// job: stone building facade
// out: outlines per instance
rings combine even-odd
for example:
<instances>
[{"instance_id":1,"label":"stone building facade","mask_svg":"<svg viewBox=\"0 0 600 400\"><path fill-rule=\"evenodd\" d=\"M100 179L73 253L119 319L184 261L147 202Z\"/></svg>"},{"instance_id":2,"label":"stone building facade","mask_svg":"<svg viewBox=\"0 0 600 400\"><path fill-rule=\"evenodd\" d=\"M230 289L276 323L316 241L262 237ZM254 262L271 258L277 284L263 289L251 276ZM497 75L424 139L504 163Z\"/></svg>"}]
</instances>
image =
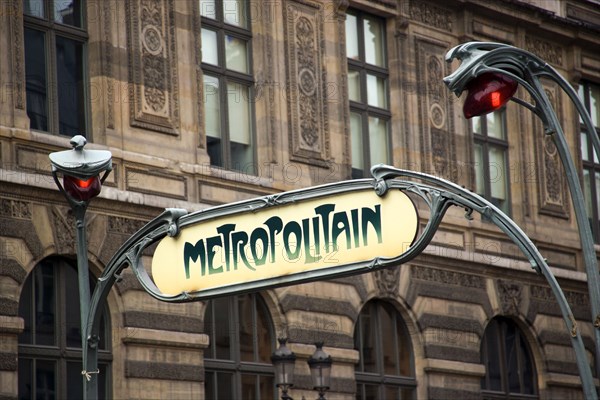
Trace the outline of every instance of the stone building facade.
<instances>
[{"instance_id":1,"label":"stone building facade","mask_svg":"<svg viewBox=\"0 0 600 400\"><path fill-rule=\"evenodd\" d=\"M51 178L48 153L69 148L69 137L80 132L88 138L88 147L112 151L114 169L87 213L90 271L97 277L125 239L168 206L194 211L221 204L365 175L370 165L380 161L450 179L496 200L537 244L564 289L584 337L592 365L596 363L585 273L575 219L558 155L535 116L512 102L495 118L467 122L461 114L462 102L445 89L441 80L457 66L445 63L445 52L459 43L475 40L509 43L541 56L579 89L600 127L600 7L596 0L539 1L511 0L413 0L341 1L299 0L223 2L176 0L111 0L66 1L0 0L0 398L78 398L77 329L77 292L71 284L75 257L73 217ZM465 220L462 210L450 210L429 248L411 263L363 275L273 289L261 293L195 303L169 304L151 299L128 269L108 296L100 355L101 393L109 399L276 398L270 357L278 337L286 336L298 358L292 397L315 398L306 361L320 339L334 361L329 399L367 399L536 398L577 399L583 397L568 333L547 283L533 271L517 248L493 225L480 219ZM557 109L588 194L596 192L594 161L571 103L555 84L545 86ZM593 225L597 225L598 203L589 202Z\"/></svg>"}]
</instances>

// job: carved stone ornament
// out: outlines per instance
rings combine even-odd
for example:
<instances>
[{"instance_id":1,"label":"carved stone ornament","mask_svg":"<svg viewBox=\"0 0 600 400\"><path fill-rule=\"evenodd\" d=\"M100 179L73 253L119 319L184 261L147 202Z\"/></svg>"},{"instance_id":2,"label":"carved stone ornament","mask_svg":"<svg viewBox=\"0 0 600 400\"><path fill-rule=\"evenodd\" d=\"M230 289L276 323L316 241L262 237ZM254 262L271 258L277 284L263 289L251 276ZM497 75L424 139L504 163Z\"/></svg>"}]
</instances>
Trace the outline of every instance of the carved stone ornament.
<instances>
[{"instance_id":1,"label":"carved stone ornament","mask_svg":"<svg viewBox=\"0 0 600 400\"><path fill-rule=\"evenodd\" d=\"M503 315L519 315L519 307L521 303L522 299L522 293L523 289L521 285L510 281L498 280L497 283L498 294Z\"/></svg>"},{"instance_id":2,"label":"carved stone ornament","mask_svg":"<svg viewBox=\"0 0 600 400\"><path fill-rule=\"evenodd\" d=\"M535 37L527 36L525 40L527 50L541 58L543 60L555 66L561 66L563 63L563 48L559 46Z\"/></svg>"},{"instance_id":3,"label":"carved stone ornament","mask_svg":"<svg viewBox=\"0 0 600 400\"><path fill-rule=\"evenodd\" d=\"M326 77L325 66L322 60L322 52L324 48L323 27L323 7L319 3L307 0L284 2L284 16L287 40L286 45L286 62L288 81L287 89L290 142L290 156L292 160L326 166L329 158L329 137L327 117L327 103L325 98L326 88Z\"/></svg>"},{"instance_id":4,"label":"carved stone ornament","mask_svg":"<svg viewBox=\"0 0 600 400\"><path fill-rule=\"evenodd\" d=\"M451 13L447 10L433 5L422 0L411 0L410 3L409 12L410 18L433 27L441 29L450 32L452 29L452 22Z\"/></svg>"},{"instance_id":5,"label":"carved stone ornament","mask_svg":"<svg viewBox=\"0 0 600 400\"><path fill-rule=\"evenodd\" d=\"M589 308L589 297L587 293L577 292L565 290L564 293L566 299L570 306L573 307L577 306L580 307ZM552 292L551 288L542 286L532 285L530 288L531 297L537 300L554 303L556 302L556 298Z\"/></svg>"},{"instance_id":6,"label":"carved stone ornament","mask_svg":"<svg viewBox=\"0 0 600 400\"><path fill-rule=\"evenodd\" d=\"M131 235L136 232L144 226L145 222L140 220L136 220L128 218L115 216L109 216L108 221L108 229L110 232L127 235Z\"/></svg>"},{"instance_id":7,"label":"carved stone ornament","mask_svg":"<svg viewBox=\"0 0 600 400\"><path fill-rule=\"evenodd\" d=\"M482 277L474 275L451 271L419 266L414 266L411 271L411 279L414 279L427 281L431 281L439 283L485 290L486 286L485 279Z\"/></svg>"},{"instance_id":8,"label":"carved stone ornament","mask_svg":"<svg viewBox=\"0 0 600 400\"><path fill-rule=\"evenodd\" d=\"M400 277L400 267L392 267L390 268L385 268L375 271L373 274L374 279L380 295L392 297L397 293Z\"/></svg>"},{"instance_id":9,"label":"carved stone ornament","mask_svg":"<svg viewBox=\"0 0 600 400\"><path fill-rule=\"evenodd\" d=\"M51 212L53 221L52 226L54 230L54 234L57 252L60 254L69 254L75 252L75 236L74 232L75 226L75 221L73 216L69 213L67 211L63 212L63 208L53 207Z\"/></svg>"},{"instance_id":10,"label":"carved stone ornament","mask_svg":"<svg viewBox=\"0 0 600 400\"><path fill-rule=\"evenodd\" d=\"M421 39L417 39L415 43L419 59L417 65L423 66L418 68L417 85L420 89L419 104L419 113L421 133L422 171L451 179L454 179L455 159L455 138L453 133L453 124L452 113L448 112L450 108L449 98L443 85L443 77L448 74L443 59L443 55L447 46L444 44Z\"/></svg>"},{"instance_id":11,"label":"carved stone ornament","mask_svg":"<svg viewBox=\"0 0 600 400\"><path fill-rule=\"evenodd\" d=\"M538 181L538 200L540 205L539 210L540 213L563 218L569 218L569 212L566 183L564 176L564 170L556 147L552 136L544 135L542 126L534 115L534 139L537 143L534 147L536 154ZM552 104L554 104L558 114L559 120L561 119L560 111L561 109L560 98L555 95L559 88L553 87L551 88L546 88L546 94Z\"/></svg>"},{"instance_id":12,"label":"carved stone ornament","mask_svg":"<svg viewBox=\"0 0 600 400\"><path fill-rule=\"evenodd\" d=\"M131 125L170 134L176 134L179 126L178 83L176 63L170 62L177 59L174 31L175 27L173 2L165 0L132 0L126 2L126 9L129 20L128 25L129 70L130 80L133 85L130 96Z\"/></svg>"},{"instance_id":13,"label":"carved stone ornament","mask_svg":"<svg viewBox=\"0 0 600 400\"><path fill-rule=\"evenodd\" d=\"M14 218L27 220L31 220L32 214L31 203L17 200L10 199L0 198L0 217Z\"/></svg>"}]
</instances>

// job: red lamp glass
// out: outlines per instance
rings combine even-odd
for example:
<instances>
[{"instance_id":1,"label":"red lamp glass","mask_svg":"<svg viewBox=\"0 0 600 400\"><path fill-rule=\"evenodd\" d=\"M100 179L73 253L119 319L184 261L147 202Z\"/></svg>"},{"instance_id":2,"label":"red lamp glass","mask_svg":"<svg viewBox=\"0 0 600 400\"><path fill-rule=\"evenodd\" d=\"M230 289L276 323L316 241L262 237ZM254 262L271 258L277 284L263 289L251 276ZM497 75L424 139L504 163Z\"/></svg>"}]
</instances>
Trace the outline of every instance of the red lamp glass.
<instances>
[{"instance_id":1,"label":"red lamp glass","mask_svg":"<svg viewBox=\"0 0 600 400\"><path fill-rule=\"evenodd\" d=\"M464 116L468 119L477 116L487 114L498 109L508 102L517 90L518 84L516 81L502 74L492 72L488 72L480 75L469 82L466 86L468 94L463 107Z\"/></svg>"},{"instance_id":2,"label":"red lamp glass","mask_svg":"<svg viewBox=\"0 0 600 400\"><path fill-rule=\"evenodd\" d=\"M101 190L101 182L98 176L94 176L88 179L82 179L68 175L63 175L63 182L64 190L73 198L79 201L88 201L99 194Z\"/></svg>"}]
</instances>

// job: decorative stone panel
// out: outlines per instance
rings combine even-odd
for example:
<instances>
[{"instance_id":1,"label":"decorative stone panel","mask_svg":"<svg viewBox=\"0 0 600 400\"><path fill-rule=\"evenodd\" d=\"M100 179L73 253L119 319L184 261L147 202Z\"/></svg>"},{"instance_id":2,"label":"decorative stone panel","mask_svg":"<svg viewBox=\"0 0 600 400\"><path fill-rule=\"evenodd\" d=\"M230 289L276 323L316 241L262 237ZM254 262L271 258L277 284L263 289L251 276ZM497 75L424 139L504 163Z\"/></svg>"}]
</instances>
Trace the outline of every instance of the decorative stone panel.
<instances>
[{"instance_id":1,"label":"decorative stone panel","mask_svg":"<svg viewBox=\"0 0 600 400\"><path fill-rule=\"evenodd\" d=\"M326 70L323 60L322 52L325 48L325 41L323 35L323 9L321 4L307 0L299 0L285 4L284 11L286 45L287 93L288 103L290 157L293 160L327 167L330 151L329 135L327 118L326 85Z\"/></svg>"},{"instance_id":2,"label":"decorative stone panel","mask_svg":"<svg viewBox=\"0 0 600 400\"><path fill-rule=\"evenodd\" d=\"M512 281L498 280L497 283L497 288L501 309L503 315L520 315L520 308L523 298L523 288L521 284Z\"/></svg>"},{"instance_id":3,"label":"decorative stone panel","mask_svg":"<svg viewBox=\"0 0 600 400\"><path fill-rule=\"evenodd\" d=\"M534 120L534 147L536 155L537 172L539 213L564 218L569 218L569 211L567 193L568 193L564 171L558 151L551 136L544 134L542 125L534 114L530 115ZM562 110L558 86L545 87L546 94L556 110L559 121L562 120Z\"/></svg>"},{"instance_id":4,"label":"decorative stone panel","mask_svg":"<svg viewBox=\"0 0 600 400\"><path fill-rule=\"evenodd\" d=\"M111 34L112 36L111 24L113 12L117 6L115 2L107 0L102 0L102 22L103 32L102 51L103 55L102 66L102 73L106 81L106 104L106 126L110 129L114 129L114 84L112 65L114 61L113 56Z\"/></svg>"},{"instance_id":5,"label":"decorative stone panel","mask_svg":"<svg viewBox=\"0 0 600 400\"><path fill-rule=\"evenodd\" d=\"M411 270L411 279L427 281L431 281L448 285L460 286L469 288L473 288L485 290L486 288L485 278L475 275L463 273L419 266L414 266Z\"/></svg>"},{"instance_id":6,"label":"decorative stone panel","mask_svg":"<svg viewBox=\"0 0 600 400\"><path fill-rule=\"evenodd\" d=\"M52 226L54 229L54 233L57 252L60 254L73 254L75 251L75 220L71 213L69 213L66 209L57 207L56 206L51 208L51 214L53 222Z\"/></svg>"},{"instance_id":7,"label":"decorative stone panel","mask_svg":"<svg viewBox=\"0 0 600 400\"><path fill-rule=\"evenodd\" d=\"M561 66L563 63L563 48L560 46L532 36L527 36L525 40L526 50L527 50L541 58L543 60L555 66Z\"/></svg>"},{"instance_id":8,"label":"decorative stone panel","mask_svg":"<svg viewBox=\"0 0 600 400\"><path fill-rule=\"evenodd\" d=\"M443 86L443 77L449 74L448 66L444 61L444 55L449 46L448 44L417 38L415 44L415 50L417 57L417 87L421 88L419 95L419 120L421 128L421 165L422 171L450 179L455 181L455 142L453 117L449 100L449 93Z\"/></svg>"},{"instance_id":9,"label":"decorative stone panel","mask_svg":"<svg viewBox=\"0 0 600 400\"><path fill-rule=\"evenodd\" d=\"M0 198L0 217L15 218L20 219L31 220L32 214L31 203L12 199Z\"/></svg>"},{"instance_id":10,"label":"decorative stone panel","mask_svg":"<svg viewBox=\"0 0 600 400\"><path fill-rule=\"evenodd\" d=\"M5 5L5 10L10 10L11 20L11 31L12 55L14 79L14 92L15 98L14 100L15 108L25 110L25 73L24 50L24 46L23 39L24 35L23 28L23 10L22 6L23 2L20 0L9 0L8 4Z\"/></svg>"},{"instance_id":11,"label":"decorative stone panel","mask_svg":"<svg viewBox=\"0 0 600 400\"><path fill-rule=\"evenodd\" d=\"M410 18L433 27L441 29L450 33L452 29L452 16L449 11L421 0L411 0L409 10Z\"/></svg>"},{"instance_id":12,"label":"decorative stone panel","mask_svg":"<svg viewBox=\"0 0 600 400\"><path fill-rule=\"evenodd\" d=\"M394 297L398 291L398 287L400 279L400 267L392 267L390 268L383 268L373 272L373 277L377 288L381 297Z\"/></svg>"},{"instance_id":13,"label":"decorative stone panel","mask_svg":"<svg viewBox=\"0 0 600 400\"><path fill-rule=\"evenodd\" d=\"M128 33L129 77L132 87L130 91L130 125L173 135L178 133L179 124L178 81L176 64L171 61L177 59L175 39L174 2L165 0L134 0L125 2L128 19Z\"/></svg>"}]
</instances>

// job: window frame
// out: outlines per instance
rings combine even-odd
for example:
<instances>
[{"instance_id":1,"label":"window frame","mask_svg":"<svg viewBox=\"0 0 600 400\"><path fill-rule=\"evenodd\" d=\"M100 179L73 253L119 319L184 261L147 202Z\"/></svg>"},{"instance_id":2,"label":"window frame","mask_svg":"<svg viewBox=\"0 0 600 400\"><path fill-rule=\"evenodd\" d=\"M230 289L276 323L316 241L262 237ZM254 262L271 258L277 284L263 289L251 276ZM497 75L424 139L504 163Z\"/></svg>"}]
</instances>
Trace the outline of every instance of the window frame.
<instances>
[{"instance_id":1,"label":"window frame","mask_svg":"<svg viewBox=\"0 0 600 400\"><path fill-rule=\"evenodd\" d=\"M362 172L356 169L351 165L352 174L352 178L370 177L371 158L370 149L369 116L382 119L386 121L386 142L387 153L385 157L389 163L392 158L391 139L391 119L392 115L390 109L390 93L387 42L387 23L386 19L372 14L365 13L356 9L348 9L346 14L356 17L357 21L358 55L358 60L346 56L348 72L354 71L359 72L360 101L351 100L349 95L348 97L350 113L355 113L361 115L361 133L363 168ZM382 53L384 57L383 67L367 63L366 56L364 30L364 21L366 16L379 20L382 25ZM388 108L382 108L368 104L367 79L367 75L371 75L385 79L385 100Z\"/></svg>"},{"instance_id":2,"label":"window frame","mask_svg":"<svg viewBox=\"0 0 600 400\"><path fill-rule=\"evenodd\" d=\"M46 106L47 118L47 130L32 129L37 131L55 135L68 136L73 136L60 132L60 121L59 98L56 40L57 36L74 41L82 46L81 63L83 121L83 132L78 132L89 140L92 136L92 127L90 115L90 95L88 61L88 46L89 36L87 29L86 0L80 0L81 14L81 27L53 21L55 0L43 0L44 10L44 18L28 14L23 9L23 29L30 29L44 33L44 56L45 63L47 102Z\"/></svg>"},{"instance_id":3,"label":"window frame","mask_svg":"<svg viewBox=\"0 0 600 400\"><path fill-rule=\"evenodd\" d=\"M480 123L481 133L475 132L473 119L470 122L470 131L473 138L473 144L481 146L482 156L482 163L480 170L483 175L484 191L481 195L486 199L491 202L510 216L512 213L511 190L510 185L509 150L506 106L494 111L494 113L501 113L502 128L505 139L500 139L489 136L488 129L487 114L480 116ZM506 204L504 208L500 205L495 203L491 193L491 179L489 159L489 153L490 147L501 149L505 156L503 172L506 195ZM473 162L474 168L478 168L478 161ZM476 170L473 178L476 179ZM474 191L477 191L476 184Z\"/></svg>"},{"instance_id":4,"label":"window frame","mask_svg":"<svg viewBox=\"0 0 600 400\"><path fill-rule=\"evenodd\" d=\"M378 396L379 399L386 399L385 388L404 389L412 390L412 397L416 397L416 391L417 385L415 371L414 352L410 340L410 336L405 323L401 315L393 305L387 302L377 299L367 302L363 307L355 323L354 338L355 343L354 348L359 352L359 360L355 367L355 374L357 397L365 398L365 385L377 386ZM400 362L398 355L400 351L398 340L398 335L404 335L409 343L408 355L409 359L409 368L412 376L394 375L386 374L383 359L385 353L383 349L383 336L382 321L380 316L382 312L386 312L386 307L393 317L393 322L396 327L400 321L402 332L396 331L393 340L398 352L396 352L396 362L398 366ZM371 311L366 307L372 307L373 313L368 316L372 319L371 324L376 324L375 335L375 357L377 372L365 372L363 355L364 351L364 340L361 329L361 321L364 316L364 312Z\"/></svg>"},{"instance_id":5,"label":"window frame","mask_svg":"<svg viewBox=\"0 0 600 400\"><path fill-rule=\"evenodd\" d=\"M600 199L600 188L596 186L596 176L600 176L600 156L594 157L594 148L590 133L580 118L579 130L580 140L580 147L583 143L582 137L585 135L585 144L589 153L586 156L581 149L581 160L583 169L590 172L589 180L590 190L589 196L591 197L590 202L592 210L592 215L588 215L588 220L590 220L590 225L595 242L600 244L600 205L598 199ZM579 94L584 96L580 100L589 114L591 114L590 93L590 86L596 86L600 92L600 84L587 81L580 82ZM594 126L596 135L600 135L600 126ZM582 170L582 178L583 184L582 189L585 189L585 176Z\"/></svg>"},{"instance_id":6,"label":"window frame","mask_svg":"<svg viewBox=\"0 0 600 400\"><path fill-rule=\"evenodd\" d=\"M482 363L486 369L485 375L481 380L481 394L485 400L493 400L497 399L510 400L527 400L539 398L539 390L536 379L537 371L534 358L528 342L520 327L510 318L502 317L494 317L488 324L485 329L481 344L481 357ZM517 359L520 386L521 390L523 386L524 375L522 369L522 363L524 362L523 349L527 354L531 363L531 383L534 394L516 393L510 391L508 380L508 370L506 346L506 332L510 324L513 327L516 335L515 339L515 343L524 343L525 349L520 346L515 346ZM489 376L487 369L490 357L495 357L488 354L488 348L486 340L489 336L489 329L496 329L495 333L499 340L496 342L500 368L500 375L502 391L498 391L490 389Z\"/></svg>"},{"instance_id":7,"label":"window frame","mask_svg":"<svg viewBox=\"0 0 600 400\"><path fill-rule=\"evenodd\" d=\"M72 268L74 273L77 274L77 267L65 259L52 257L43 260L35 266L25 281L19 300L19 316L23 317L21 313L22 307L27 307L32 311L36 311L34 285L38 283L33 281L37 268L41 269L43 265L50 265L54 272L53 279L55 344L51 345L30 343L21 343L21 333L18 342L18 359L20 365L22 360L32 360L34 366L37 360L55 362L55 388L56 398L67 398L67 387L69 386L67 370L68 363L76 362L78 366L82 366L82 347L74 347L69 345L67 339L67 305L76 308L75 315L80 316L79 301L72 301L74 297L79 298L68 285L66 279L66 268ZM110 314L106 303L102 312L101 321L100 342L98 346L98 361L100 367L104 363L105 371L105 390L106 398L112 398L112 340ZM27 285L31 287L29 299L23 299ZM35 335L35 323L33 323L31 333L33 343ZM36 366L33 367L32 382L36 381ZM90 276L90 285L94 284L94 278ZM26 301L32 302L24 305ZM20 399L22 394L18 394Z\"/></svg>"},{"instance_id":8,"label":"window frame","mask_svg":"<svg viewBox=\"0 0 600 400\"><path fill-rule=\"evenodd\" d=\"M251 8L245 0L244 5L244 13L247 23L247 28L230 24L225 21L222 1L215 1L215 19L202 15L200 8L197 13L200 17L200 37L204 28L216 33L216 38L218 65L207 63L200 60L202 73L218 80L219 84L219 96L221 141L220 164L214 163L211 158L210 165L214 167L238 171L252 175L257 173L256 169L257 155L255 111L254 97L255 83L253 68L251 18L250 12ZM240 168L235 168L236 164L231 151L231 133L229 127L228 84L230 82L248 87L248 111L250 115L249 124L252 159L250 169L246 166L240 164ZM246 47L248 74L227 68L226 63L225 39L226 35L246 40ZM203 124L207 152L208 150L208 135ZM204 92L203 104L206 104L206 88L203 82Z\"/></svg>"},{"instance_id":9,"label":"window frame","mask_svg":"<svg viewBox=\"0 0 600 400\"><path fill-rule=\"evenodd\" d=\"M232 374L233 398L242 398L242 375L254 375L255 379L265 376L273 378L272 397L277 395L275 383L275 370L272 364L257 362L258 348L258 343L254 341L253 346L254 361L241 361L240 328L239 320L240 316L239 303L240 296L234 295L222 299L228 302L227 320L229 329L230 359L216 358L217 350L213 346L216 336L216 331L219 327L214 323L215 309L215 301L211 300L207 302L204 320L205 332L211 338L210 345L204 352L204 366L206 381L210 372ZM249 294L252 304L252 320L253 338L257 338L258 318L258 307L262 307L265 311L266 321L270 339L270 355L275 349L275 333L271 315L265 302L258 294ZM217 390L215 399L219 398L217 374L212 376L214 380L212 384ZM260 397L259 389L256 385L256 397ZM207 317L211 311L212 321Z\"/></svg>"}]
</instances>

